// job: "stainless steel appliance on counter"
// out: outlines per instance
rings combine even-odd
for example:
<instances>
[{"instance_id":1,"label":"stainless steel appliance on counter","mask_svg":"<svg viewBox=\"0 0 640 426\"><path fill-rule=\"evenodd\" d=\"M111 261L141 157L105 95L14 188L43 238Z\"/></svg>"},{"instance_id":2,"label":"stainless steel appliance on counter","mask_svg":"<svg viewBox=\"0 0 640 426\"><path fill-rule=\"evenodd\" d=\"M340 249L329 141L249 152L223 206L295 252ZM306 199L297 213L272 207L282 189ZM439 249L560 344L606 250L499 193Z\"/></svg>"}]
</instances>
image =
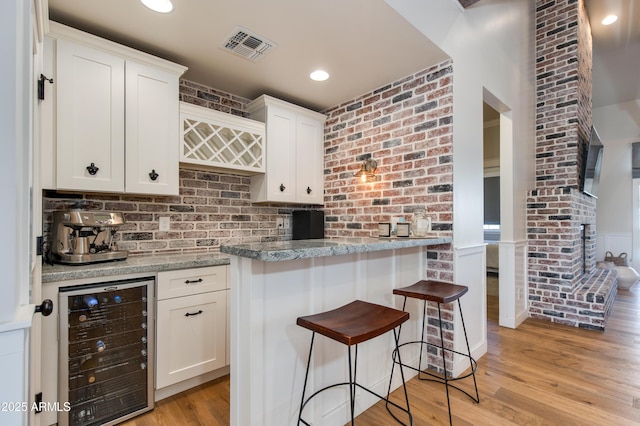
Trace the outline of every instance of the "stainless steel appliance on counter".
<instances>
[{"instance_id":1,"label":"stainless steel appliance on counter","mask_svg":"<svg viewBox=\"0 0 640 426\"><path fill-rule=\"evenodd\" d=\"M154 277L105 282L59 288L59 399L69 403L69 411L60 411L58 422L61 426L113 425L152 409L154 405Z\"/></svg>"},{"instance_id":2,"label":"stainless steel appliance on counter","mask_svg":"<svg viewBox=\"0 0 640 426\"><path fill-rule=\"evenodd\" d=\"M119 250L114 237L118 228L125 223L123 214L118 212L91 211L78 208L72 208L68 210L53 212L53 220L51 246L52 260L59 263L72 264L82 264L126 259L129 251Z\"/></svg>"}]
</instances>

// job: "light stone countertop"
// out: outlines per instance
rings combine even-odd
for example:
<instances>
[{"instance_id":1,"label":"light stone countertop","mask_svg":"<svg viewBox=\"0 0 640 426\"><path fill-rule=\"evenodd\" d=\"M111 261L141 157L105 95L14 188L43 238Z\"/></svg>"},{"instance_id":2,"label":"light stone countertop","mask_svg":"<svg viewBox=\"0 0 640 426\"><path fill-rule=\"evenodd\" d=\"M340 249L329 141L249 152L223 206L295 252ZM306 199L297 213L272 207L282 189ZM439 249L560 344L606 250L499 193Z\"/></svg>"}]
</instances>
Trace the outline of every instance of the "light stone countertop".
<instances>
[{"instance_id":1,"label":"light stone countertop","mask_svg":"<svg viewBox=\"0 0 640 426\"><path fill-rule=\"evenodd\" d=\"M228 265L230 261L229 256L218 252L212 253L157 255L142 255L130 256L124 260L82 265L67 265L57 264L53 265L45 264L42 268L42 283L65 281L79 279L97 278L109 276L113 276L142 273L153 273L165 271L222 265Z\"/></svg>"},{"instance_id":2,"label":"light stone countertop","mask_svg":"<svg viewBox=\"0 0 640 426\"><path fill-rule=\"evenodd\" d=\"M232 245L222 245L220 249L222 253L269 262L340 255L415 247L433 245L446 244L452 241L452 237L433 234L422 238L402 238L398 237L386 238L363 238L357 237L343 238L339 237L320 239L283 241L277 242L255 243Z\"/></svg>"}]
</instances>

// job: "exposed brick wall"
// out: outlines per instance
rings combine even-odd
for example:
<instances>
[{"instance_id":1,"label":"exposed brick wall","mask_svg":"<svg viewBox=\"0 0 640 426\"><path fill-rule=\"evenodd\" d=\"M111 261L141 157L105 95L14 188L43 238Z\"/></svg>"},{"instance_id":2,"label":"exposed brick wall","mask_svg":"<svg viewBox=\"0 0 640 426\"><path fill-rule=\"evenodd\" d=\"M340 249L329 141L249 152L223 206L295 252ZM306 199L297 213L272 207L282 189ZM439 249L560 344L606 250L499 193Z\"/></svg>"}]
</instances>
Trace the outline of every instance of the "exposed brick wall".
<instances>
[{"instance_id":1,"label":"exposed brick wall","mask_svg":"<svg viewBox=\"0 0 640 426\"><path fill-rule=\"evenodd\" d=\"M527 228L529 244L528 253L530 315L551 321L585 328L604 329L602 313L606 311L598 301L588 307L576 305L577 295L595 271L595 218L596 200L580 192L580 174L584 152L588 143L591 125L592 49L591 32L583 0L536 0L536 70L537 88L536 123L536 189L529 193L527 199ZM581 228L584 224L585 230L584 250ZM604 286L607 291L614 287Z\"/></svg>"},{"instance_id":2,"label":"exposed brick wall","mask_svg":"<svg viewBox=\"0 0 640 426\"><path fill-rule=\"evenodd\" d=\"M589 139L591 124L591 36L589 24L582 0L536 0L536 78L537 82L536 129L536 188L579 187L579 178L583 151Z\"/></svg>"},{"instance_id":3,"label":"exposed brick wall","mask_svg":"<svg viewBox=\"0 0 640 426\"><path fill-rule=\"evenodd\" d=\"M245 117L249 115L246 110L246 106L251 100L244 98L186 80L181 79L179 89L179 97L181 101L238 116Z\"/></svg>"},{"instance_id":4,"label":"exposed brick wall","mask_svg":"<svg viewBox=\"0 0 640 426\"><path fill-rule=\"evenodd\" d=\"M595 199L585 196L570 188L535 190L529 193L527 200L528 215L527 224L529 247L529 296L531 316L557 322L589 328L591 319L602 320L596 317L572 318L566 316L571 312L573 295L581 288L585 277L590 276L595 270ZM582 238L582 224L587 224L584 230L585 239ZM583 273L583 255L585 261L587 273Z\"/></svg>"},{"instance_id":5,"label":"exposed brick wall","mask_svg":"<svg viewBox=\"0 0 640 426\"><path fill-rule=\"evenodd\" d=\"M221 244L236 244L250 242L262 242L292 239L290 230L279 230L276 226L276 218L291 215L291 208L285 207L252 205L250 201L250 178L241 176L188 170L180 170L180 190L178 196L127 195L90 193L80 194L46 193L44 199L44 232L46 241L50 233L52 211L65 208L68 204L80 199L94 202L96 210L119 211L124 213L126 224L120 228L116 238L120 249L130 250L131 255L157 253L185 253L218 251ZM170 232L159 232L159 217L170 217Z\"/></svg>"},{"instance_id":6,"label":"exposed brick wall","mask_svg":"<svg viewBox=\"0 0 640 426\"><path fill-rule=\"evenodd\" d=\"M452 236L453 208L452 118L453 114L453 63L446 61L348 101L325 112L328 116L325 129L325 215L327 236L377 236L378 222L389 222L392 216L402 216L409 222L415 208L425 208L432 221L432 229ZM453 282L452 250L450 244L431 248L429 252L428 274L432 278ZM375 183L360 183L354 176L362 161L372 157L378 164Z\"/></svg>"}]
</instances>

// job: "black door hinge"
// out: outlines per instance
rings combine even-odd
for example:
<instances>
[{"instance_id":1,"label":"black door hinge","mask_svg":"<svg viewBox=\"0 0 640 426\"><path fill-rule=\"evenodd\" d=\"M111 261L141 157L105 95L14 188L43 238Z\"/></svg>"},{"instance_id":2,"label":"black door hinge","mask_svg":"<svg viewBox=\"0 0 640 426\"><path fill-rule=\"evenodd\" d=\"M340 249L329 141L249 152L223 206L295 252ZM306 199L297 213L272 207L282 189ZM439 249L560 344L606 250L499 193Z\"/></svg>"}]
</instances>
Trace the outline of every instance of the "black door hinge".
<instances>
[{"instance_id":1,"label":"black door hinge","mask_svg":"<svg viewBox=\"0 0 640 426\"><path fill-rule=\"evenodd\" d=\"M38 100L44 100L45 98L45 81L47 81L52 84L53 84L53 80L52 78L48 78L42 74L41 74L37 84L38 90Z\"/></svg>"},{"instance_id":2,"label":"black door hinge","mask_svg":"<svg viewBox=\"0 0 640 426\"><path fill-rule=\"evenodd\" d=\"M44 241L43 236L40 236L36 237L36 255L40 256L43 255L43 251Z\"/></svg>"}]
</instances>

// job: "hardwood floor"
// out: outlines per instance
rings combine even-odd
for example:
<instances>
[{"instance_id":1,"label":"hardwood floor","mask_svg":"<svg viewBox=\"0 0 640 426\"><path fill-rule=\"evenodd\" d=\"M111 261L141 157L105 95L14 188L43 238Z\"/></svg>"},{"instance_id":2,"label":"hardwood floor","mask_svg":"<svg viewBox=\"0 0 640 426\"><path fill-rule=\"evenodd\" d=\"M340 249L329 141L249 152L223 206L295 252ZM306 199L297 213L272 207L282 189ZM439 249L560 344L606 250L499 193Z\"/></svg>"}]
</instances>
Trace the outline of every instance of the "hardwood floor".
<instances>
[{"instance_id":1,"label":"hardwood floor","mask_svg":"<svg viewBox=\"0 0 640 426\"><path fill-rule=\"evenodd\" d=\"M516 330L498 327L497 296L488 296L488 353L480 359L477 376L481 402L477 405L459 391L451 391L451 402L454 425L623 425L640 424L640 285L628 291L619 291L604 333L556 325L536 319L528 319ZM174 425L227 425L229 421L229 376L159 402L154 411L124 423L129 426ZM408 382L409 396L415 425L447 425L448 421L445 390L442 385L414 380ZM380 402L357 418L355 424L388 426L394 423ZM400 401L401 395L397 390L392 396ZM463 387L470 389L472 382Z\"/></svg>"}]
</instances>

